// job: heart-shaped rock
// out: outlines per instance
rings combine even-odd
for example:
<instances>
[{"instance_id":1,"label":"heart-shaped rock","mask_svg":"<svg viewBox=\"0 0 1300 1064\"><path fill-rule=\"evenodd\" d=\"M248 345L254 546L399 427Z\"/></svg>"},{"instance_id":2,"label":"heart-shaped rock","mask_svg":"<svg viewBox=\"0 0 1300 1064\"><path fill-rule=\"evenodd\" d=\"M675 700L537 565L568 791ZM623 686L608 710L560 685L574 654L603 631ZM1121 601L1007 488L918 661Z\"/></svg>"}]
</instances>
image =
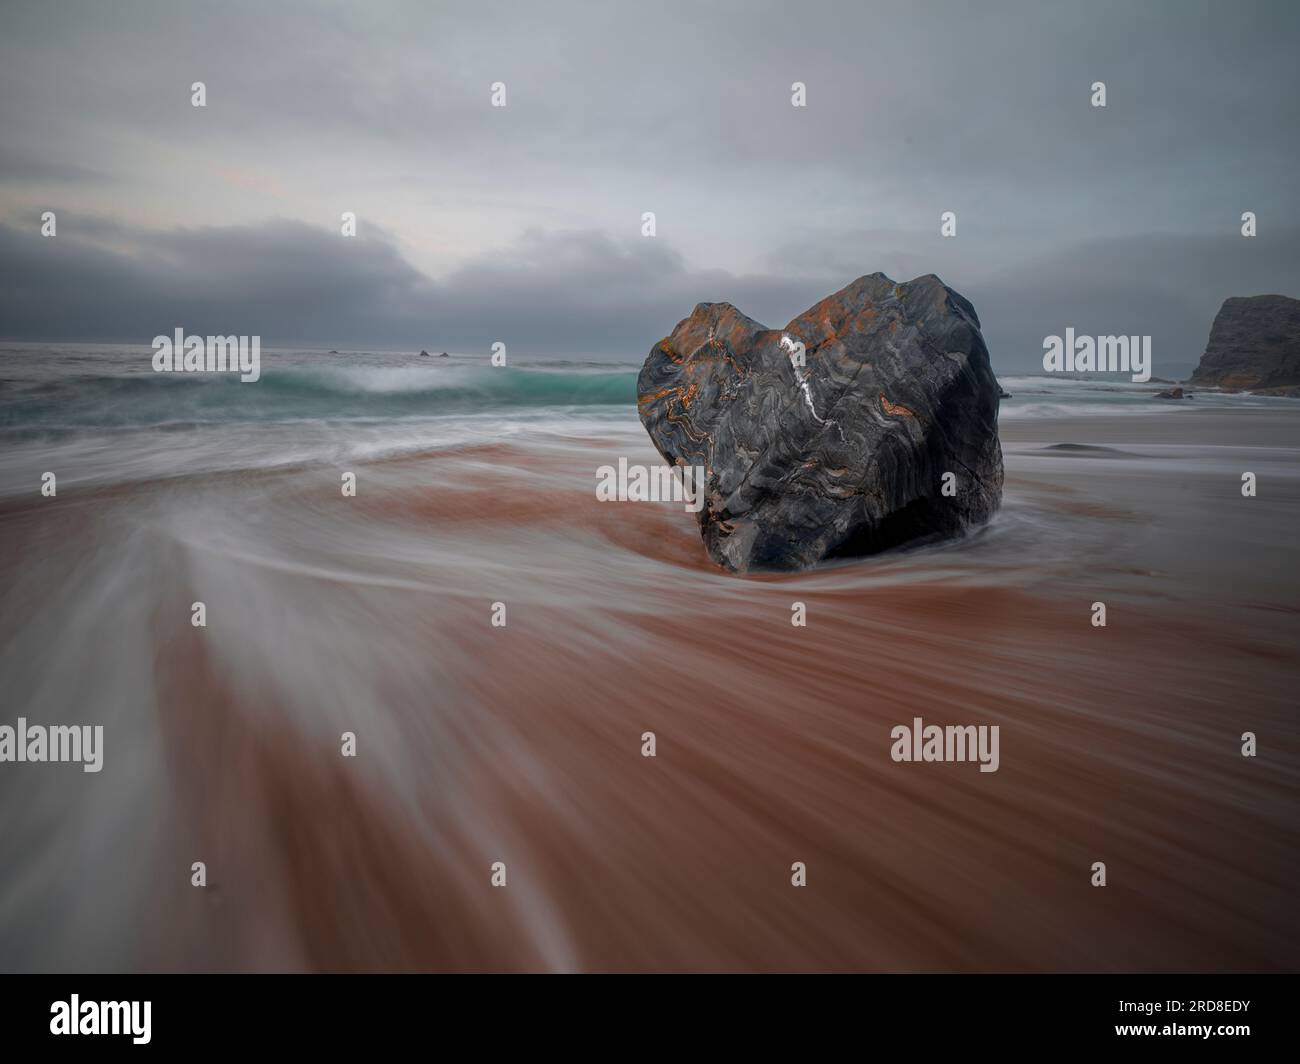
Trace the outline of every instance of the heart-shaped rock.
<instances>
[{"instance_id":1,"label":"heart-shaped rock","mask_svg":"<svg viewBox=\"0 0 1300 1064\"><path fill-rule=\"evenodd\" d=\"M931 274L901 285L878 273L860 278L791 321L783 331L768 330L727 303L701 304L649 353L638 379L639 416L657 449L672 464L706 468L706 505L698 514L704 542L713 560L731 571L803 569L829 559L866 555L901 545L956 535L989 519L1000 503L1003 471L997 424L1000 392L973 306Z\"/></svg>"}]
</instances>

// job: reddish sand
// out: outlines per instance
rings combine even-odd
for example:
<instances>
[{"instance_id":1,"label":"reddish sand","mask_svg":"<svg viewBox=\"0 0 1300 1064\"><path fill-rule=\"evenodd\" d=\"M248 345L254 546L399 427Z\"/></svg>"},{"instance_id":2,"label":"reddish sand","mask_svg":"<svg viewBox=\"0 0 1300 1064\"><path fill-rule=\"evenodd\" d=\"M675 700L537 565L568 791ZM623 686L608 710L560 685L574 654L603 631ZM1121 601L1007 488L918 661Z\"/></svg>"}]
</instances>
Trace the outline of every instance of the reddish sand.
<instances>
[{"instance_id":1,"label":"reddish sand","mask_svg":"<svg viewBox=\"0 0 1300 1064\"><path fill-rule=\"evenodd\" d=\"M1300 625L1292 573L1277 573L1282 591L1225 593L1184 574L1251 560L1229 531L1274 509L1204 523L1204 550L1171 576L1123 548L1157 526L1145 499L1212 490L1200 480L1113 477L1096 461L1063 478L1054 459L1013 459L1006 517L986 544L884 559L803 576L738 580L711 569L689 516L673 505L598 504L592 471L612 453L601 441L560 441L552 452L503 447L390 462L363 470L357 499L340 501L336 471L294 471L167 487L81 496L2 515L26 556L83 557L108 514L128 528L212 538L148 549L148 569L132 586L151 603L153 692L118 699L159 742L160 831L148 846L123 838L114 853L148 868L149 889L125 899L88 894L85 905L138 914L140 932L114 966L190 970L1294 970L1300 957L1296 687ZM919 715L928 723L1000 726L1000 770L982 774L975 765L892 762L890 729ZM267 555L226 558L227 526ZM209 601L209 628L187 625L190 601ZM358 732L358 758L339 756L342 728ZM1078 546L1047 557L1058 529L1076 535ZM1107 628L1088 623L1094 598L1109 602ZM490 603L509 603L508 627L490 626ZM206 862L208 887L190 886L190 862ZM1259 757L1241 757L1242 732L1259 735ZM791 626L791 602L806 602L808 627ZM490 886L492 862L506 862L508 886ZM790 885L794 861L806 863L808 886ZM643 732L656 733L657 757L641 756ZM1106 862L1107 886L1090 885L1095 861ZM11 569L1 590L14 600L21 582ZM1292 486L1265 505L1295 507ZM101 697L118 697L109 671Z\"/></svg>"}]
</instances>

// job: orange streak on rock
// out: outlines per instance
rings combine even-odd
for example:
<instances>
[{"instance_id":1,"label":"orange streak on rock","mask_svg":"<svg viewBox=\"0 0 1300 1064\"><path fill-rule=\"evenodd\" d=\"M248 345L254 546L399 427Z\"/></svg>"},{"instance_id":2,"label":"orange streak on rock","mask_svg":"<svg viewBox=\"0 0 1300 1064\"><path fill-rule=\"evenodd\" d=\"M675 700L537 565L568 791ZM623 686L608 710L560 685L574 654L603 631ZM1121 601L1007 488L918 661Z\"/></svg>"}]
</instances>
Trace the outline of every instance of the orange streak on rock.
<instances>
[{"instance_id":1,"label":"orange streak on rock","mask_svg":"<svg viewBox=\"0 0 1300 1064\"><path fill-rule=\"evenodd\" d=\"M893 416L900 416L912 418L916 416L913 411L903 405L895 404L889 401L886 396L882 393L879 398L884 412L888 415Z\"/></svg>"}]
</instances>

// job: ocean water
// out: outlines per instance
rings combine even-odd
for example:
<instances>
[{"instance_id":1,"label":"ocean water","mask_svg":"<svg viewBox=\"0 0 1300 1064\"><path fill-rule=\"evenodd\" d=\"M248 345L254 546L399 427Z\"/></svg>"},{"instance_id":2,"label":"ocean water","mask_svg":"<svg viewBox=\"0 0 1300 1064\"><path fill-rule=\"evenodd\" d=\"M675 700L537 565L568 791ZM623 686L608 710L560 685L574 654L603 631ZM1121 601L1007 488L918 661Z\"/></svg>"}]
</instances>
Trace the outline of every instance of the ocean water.
<instances>
[{"instance_id":1,"label":"ocean water","mask_svg":"<svg viewBox=\"0 0 1300 1064\"><path fill-rule=\"evenodd\" d=\"M148 348L98 345L0 345L0 444L7 453L0 476L0 494L27 490L33 464L68 469L69 483L105 483L206 472L357 461L501 440L566 426L576 430L616 419L635 403L636 367L562 362L492 368L483 358L289 351L262 351L261 380L244 384L236 374L154 373Z\"/></svg>"},{"instance_id":2,"label":"ocean water","mask_svg":"<svg viewBox=\"0 0 1300 1064\"><path fill-rule=\"evenodd\" d=\"M147 346L2 344L0 350L0 495L31 491L33 474L59 468L69 484L115 483L195 473L352 462L558 433L596 434L635 423L635 385L640 362L521 361L493 368L483 356L422 357L408 353L263 350L260 381L243 384L235 374L155 373ZM1097 415L1166 415L1190 407L1287 406L1290 400L1202 392L1189 404L1151 398L1164 385L1008 375L1001 382L1013 397L1001 404L1002 421Z\"/></svg>"}]
</instances>

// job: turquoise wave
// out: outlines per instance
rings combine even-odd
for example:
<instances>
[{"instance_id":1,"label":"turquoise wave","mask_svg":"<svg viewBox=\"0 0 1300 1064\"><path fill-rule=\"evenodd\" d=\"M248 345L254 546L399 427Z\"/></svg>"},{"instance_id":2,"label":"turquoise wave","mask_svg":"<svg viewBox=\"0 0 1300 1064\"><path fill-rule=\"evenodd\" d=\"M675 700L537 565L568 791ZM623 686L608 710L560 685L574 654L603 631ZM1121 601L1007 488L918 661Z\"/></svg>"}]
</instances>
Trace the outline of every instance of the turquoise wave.
<instances>
[{"instance_id":1,"label":"turquoise wave","mask_svg":"<svg viewBox=\"0 0 1300 1064\"><path fill-rule=\"evenodd\" d=\"M574 370L479 366L420 368L371 366L318 368L268 366L264 361L260 381L243 383L233 374L139 373L108 375L61 374L38 380L0 380L0 430L10 436L62 429L176 426L239 421L270 422L308 419L375 420L508 411L519 408L621 406L635 404L636 370Z\"/></svg>"}]
</instances>

